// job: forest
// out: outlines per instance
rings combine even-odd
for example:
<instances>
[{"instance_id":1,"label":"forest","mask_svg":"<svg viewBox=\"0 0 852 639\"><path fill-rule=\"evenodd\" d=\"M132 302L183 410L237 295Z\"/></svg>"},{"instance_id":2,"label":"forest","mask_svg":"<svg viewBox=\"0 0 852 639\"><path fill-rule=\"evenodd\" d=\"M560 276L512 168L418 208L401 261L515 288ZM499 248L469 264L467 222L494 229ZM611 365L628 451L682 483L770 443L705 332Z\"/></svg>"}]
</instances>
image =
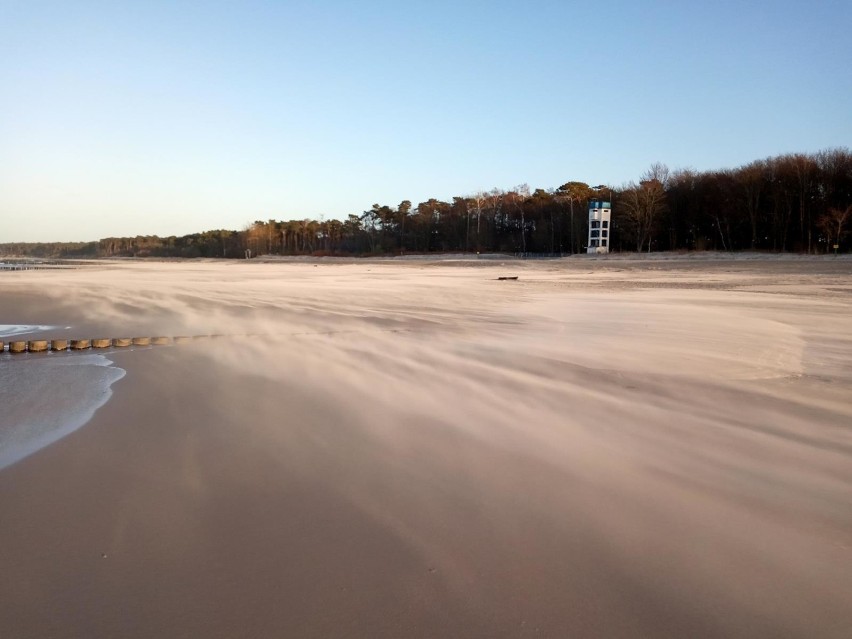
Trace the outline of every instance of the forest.
<instances>
[{"instance_id":1,"label":"forest","mask_svg":"<svg viewBox=\"0 0 852 639\"><path fill-rule=\"evenodd\" d=\"M766 251L817 254L849 251L852 222L852 155L846 147L829 149L812 154L786 154L755 161L737 168L701 172L689 169L671 170L662 163L653 164L639 179L618 186L596 185L571 180L555 188L533 190L524 183L509 190L495 189L454 197L449 201L431 198L420 203L374 204L367 210L339 219L259 220L240 230L213 230L177 237L140 236L104 238L93 242L17 243L0 244L0 255L49 258L121 257L199 257L244 258L264 255L375 256L434 253L501 252L522 255L565 255L585 252L588 201L600 199L612 201L611 251Z\"/></svg>"}]
</instances>

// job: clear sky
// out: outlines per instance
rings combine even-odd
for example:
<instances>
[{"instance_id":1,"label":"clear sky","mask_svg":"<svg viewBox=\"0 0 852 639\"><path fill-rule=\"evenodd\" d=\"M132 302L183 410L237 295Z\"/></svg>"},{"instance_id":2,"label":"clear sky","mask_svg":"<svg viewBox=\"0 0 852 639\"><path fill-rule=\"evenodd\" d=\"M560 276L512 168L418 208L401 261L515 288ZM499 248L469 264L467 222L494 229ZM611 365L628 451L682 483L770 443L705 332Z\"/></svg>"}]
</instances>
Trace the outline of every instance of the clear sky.
<instances>
[{"instance_id":1,"label":"clear sky","mask_svg":"<svg viewBox=\"0 0 852 639\"><path fill-rule=\"evenodd\" d=\"M255 219L330 218L365 211L374 203L394 205L524 184L549 189L570 180L617 185L637 177L654 161L702 170L735 166L770 155L852 145L852 2L848 0L548 2L453 1L199 2L166 1L42 2L35 0L0 0L0 242L90 240L116 235L179 234L217 228L241 228Z\"/></svg>"}]
</instances>

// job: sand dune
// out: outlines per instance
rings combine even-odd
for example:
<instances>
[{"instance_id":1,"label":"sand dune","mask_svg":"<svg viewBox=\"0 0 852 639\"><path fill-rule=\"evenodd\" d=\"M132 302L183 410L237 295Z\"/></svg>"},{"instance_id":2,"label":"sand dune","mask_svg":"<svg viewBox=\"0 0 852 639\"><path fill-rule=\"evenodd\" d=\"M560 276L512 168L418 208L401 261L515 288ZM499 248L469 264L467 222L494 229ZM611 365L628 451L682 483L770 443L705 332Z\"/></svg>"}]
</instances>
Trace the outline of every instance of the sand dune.
<instances>
[{"instance_id":1,"label":"sand dune","mask_svg":"<svg viewBox=\"0 0 852 639\"><path fill-rule=\"evenodd\" d=\"M0 628L5 636L592 637L848 637L852 631L852 286L852 260L575 260L547 262L240 262L116 263L59 272L36 271L0 274L0 323L62 326L52 336L229 335L179 346L128 350L108 355L126 374L87 426L0 472ZM0 414L0 428L9 428L20 407ZM7 374L20 364L5 354L0 365ZM517 282L497 281L498 275L520 275Z\"/></svg>"}]
</instances>

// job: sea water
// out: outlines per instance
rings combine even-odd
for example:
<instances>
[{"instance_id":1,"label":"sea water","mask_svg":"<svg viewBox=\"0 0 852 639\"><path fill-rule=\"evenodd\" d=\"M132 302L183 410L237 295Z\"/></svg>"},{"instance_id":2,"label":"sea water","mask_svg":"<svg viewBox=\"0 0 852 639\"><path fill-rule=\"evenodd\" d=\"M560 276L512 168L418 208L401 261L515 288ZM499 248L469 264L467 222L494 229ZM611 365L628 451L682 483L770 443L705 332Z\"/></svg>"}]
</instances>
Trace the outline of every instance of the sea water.
<instances>
[{"instance_id":1,"label":"sea water","mask_svg":"<svg viewBox=\"0 0 852 639\"><path fill-rule=\"evenodd\" d=\"M104 405L112 394L111 385L123 377L126 371L113 365L112 361L100 354L52 353L35 353L31 354L0 354L0 469L5 468L77 430L89 421L97 409ZM29 333L46 327L30 327L12 334ZM0 326L0 336L9 336L8 326Z\"/></svg>"}]
</instances>

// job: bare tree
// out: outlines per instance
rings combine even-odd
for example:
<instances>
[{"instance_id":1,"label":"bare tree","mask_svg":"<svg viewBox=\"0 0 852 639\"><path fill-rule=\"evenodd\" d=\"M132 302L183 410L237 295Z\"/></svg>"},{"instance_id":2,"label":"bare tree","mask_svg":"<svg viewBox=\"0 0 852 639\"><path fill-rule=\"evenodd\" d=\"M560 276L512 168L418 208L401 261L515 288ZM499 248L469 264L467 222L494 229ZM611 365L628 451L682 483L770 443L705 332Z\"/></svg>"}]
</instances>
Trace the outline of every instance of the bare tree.
<instances>
[{"instance_id":1,"label":"bare tree","mask_svg":"<svg viewBox=\"0 0 852 639\"><path fill-rule=\"evenodd\" d=\"M651 250L652 232L659 215L666 209L666 188L669 178L669 170L667 166L661 163L655 163L643 175L639 183L631 182L623 190L620 202L624 214L633 226L636 233L636 249L639 253L647 241L649 253Z\"/></svg>"},{"instance_id":2,"label":"bare tree","mask_svg":"<svg viewBox=\"0 0 852 639\"><path fill-rule=\"evenodd\" d=\"M744 192L747 210L750 222L751 240L750 249L755 250L757 241L758 215L763 188L768 181L767 176L768 170L766 161L758 160L740 169L737 176Z\"/></svg>"},{"instance_id":3,"label":"bare tree","mask_svg":"<svg viewBox=\"0 0 852 639\"><path fill-rule=\"evenodd\" d=\"M812 238L811 209L808 205L816 173L818 168L814 159L804 154L796 154L791 157L794 164L798 186L800 225L801 235L803 242L806 234L807 240L807 252L812 253Z\"/></svg>"},{"instance_id":4,"label":"bare tree","mask_svg":"<svg viewBox=\"0 0 852 639\"><path fill-rule=\"evenodd\" d=\"M487 194L483 191L479 191L470 197L470 199L474 206L474 210L476 213L476 239L477 251L480 247L480 221L483 207L487 200Z\"/></svg>"},{"instance_id":5,"label":"bare tree","mask_svg":"<svg viewBox=\"0 0 852 639\"><path fill-rule=\"evenodd\" d=\"M834 244L839 244L847 231L844 227L847 221L852 220L852 205L848 205L845 209L831 208L817 220L818 227L826 233L829 248Z\"/></svg>"}]
</instances>

